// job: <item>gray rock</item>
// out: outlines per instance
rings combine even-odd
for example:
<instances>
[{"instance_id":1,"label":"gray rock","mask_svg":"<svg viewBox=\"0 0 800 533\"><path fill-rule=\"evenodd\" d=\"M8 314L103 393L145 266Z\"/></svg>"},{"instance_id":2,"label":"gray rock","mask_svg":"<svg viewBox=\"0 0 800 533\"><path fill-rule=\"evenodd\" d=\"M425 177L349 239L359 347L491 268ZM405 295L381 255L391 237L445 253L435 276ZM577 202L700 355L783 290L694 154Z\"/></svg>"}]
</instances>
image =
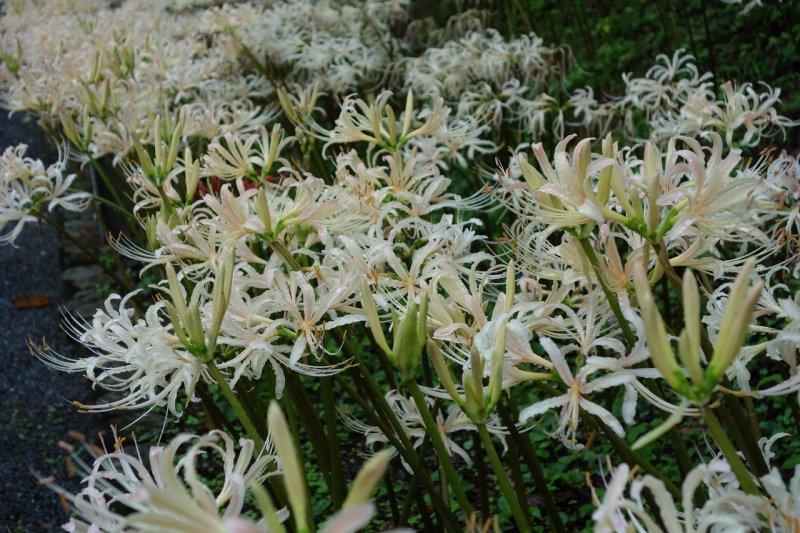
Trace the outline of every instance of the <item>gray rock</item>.
<instances>
[{"instance_id":1,"label":"gray rock","mask_svg":"<svg viewBox=\"0 0 800 533\"><path fill-rule=\"evenodd\" d=\"M91 289L97 291L99 285L113 285L113 281L108 275L103 272L102 268L97 265L83 265L70 267L63 271L62 275L62 279L76 291Z\"/></svg>"},{"instance_id":2,"label":"gray rock","mask_svg":"<svg viewBox=\"0 0 800 533\"><path fill-rule=\"evenodd\" d=\"M77 291L64 301L62 305L74 315L78 315L84 318L88 318L94 315L95 311L103 306L104 301L104 297L97 287L90 287L90 288Z\"/></svg>"}]
</instances>

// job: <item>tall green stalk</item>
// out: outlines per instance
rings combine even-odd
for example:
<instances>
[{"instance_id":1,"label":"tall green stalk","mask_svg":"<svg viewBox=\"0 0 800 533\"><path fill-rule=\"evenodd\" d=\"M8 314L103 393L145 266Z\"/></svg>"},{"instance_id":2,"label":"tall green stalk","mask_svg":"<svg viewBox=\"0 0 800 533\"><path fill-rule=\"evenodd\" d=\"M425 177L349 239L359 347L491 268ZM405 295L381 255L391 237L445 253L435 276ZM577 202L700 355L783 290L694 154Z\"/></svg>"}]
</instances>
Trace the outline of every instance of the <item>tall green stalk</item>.
<instances>
[{"instance_id":1,"label":"tall green stalk","mask_svg":"<svg viewBox=\"0 0 800 533\"><path fill-rule=\"evenodd\" d=\"M619 301L602 272L597 255L588 237L579 237L578 240L580 247L590 263L603 292L621 329L627 345L629 349L636 344L636 337L627 319L623 313Z\"/></svg>"},{"instance_id":2,"label":"tall green stalk","mask_svg":"<svg viewBox=\"0 0 800 533\"><path fill-rule=\"evenodd\" d=\"M219 369L212 357L207 361L206 366L211 376L219 387L222 394L231 406L250 439L254 442L257 450L261 450L264 446L264 440L250 416L228 383L228 381Z\"/></svg>"},{"instance_id":3,"label":"tall green stalk","mask_svg":"<svg viewBox=\"0 0 800 533\"><path fill-rule=\"evenodd\" d=\"M461 478L455 470L442 438L438 425L434 419L428 408L423 395L415 379L409 379L406 384L421 415L438 457L445 474L466 520L470 517L472 510L463 488Z\"/></svg>"},{"instance_id":4,"label":"tall green stalk","mask_svg":"<svg viewBox=\"0 0 800 533\"><path fill-rule=\"evenodd\" d=\"M758 439L751 422L754 418L754 414L746 412L746 410L736 398L726 394L723 399L723 408L720 412L722 423L727 430L731 434L753 470L760 475L766 474L769 468L758 445ZM665 272L679 299L682 299L682 280L670 263L665 246L660 241L653 245L660 265ZM709 339L705 328L701 328L701 347L706 356L710 359L714 350ZM738 424L737 420L745 421L748 423ZM722 384L727 385L727 377Z\"/></svg>"},{"instance_id":5,"label":"tall green stalk","mask_svg":"<svg viewBox=\"0 0 800 533\"><path fill-rule=\"evenodd\" d=\"M510 508L515 521L520 531L531 531L531 527L528 521L526 513L523 510L495 448L485 424L476 424L476 426L484 448L488 456L501 490Z\"/></svg>"},{"instance_id":6,"label":"tall green stalk","mask_svg":"<svg viewBox=\"0 0 800 533\"><path fill-rule=\"evenodd\" d=\"M117 204L119 212L124 212L130 220L135 220L129 210L125 210L125 204L114 183L113 183L108 175L95 158L90 157L89 161L95 172L99 175L105 186L114 199L113 203Z\"/></svg>"},{"instance_id":7,"label":"tall green stalk","mask_svg":"<svg viewBox=\"0 0 800 533\"><path fill-rule=\"evenodd\" d=\"M702 406L702 411L704 419L712 437L730 465L740 484L743 490L749 494L758 495L759 491L757 485L739 456L735 448L716 417L712 409L707 406Z\"/></svg>"},{"instance_id":8,"label":"tall green stalk","mask_svg":"<svg viewBox=\"0 0 800 533\"><path fill-rule=\"evenodd\" d=\"M518 443L523 457L534 480L534 484L538 493L542 496L545 504L545 510L551 525L551 530L555 532L561 533L566 531L562 522L554 499L547 482L541 463L536 455L530 440L527 435L522 435L517 428L514 422L516 415L513 410L510 413L501 402L498 406L498 411L502 420L512 439Z\"/></svg>"},{"instance_id":9,"label":"tall green stalk","mask_svg":"<svg viewBox=\"0 0 800 533\"><path fill-rule=\"evenodd\" d=\"M622 312L617 294L612 290L600 267L599 260L593 247L588 237L579 237L578 241L583 252L589 261L595 273L596 277L622 331L627 350L630 351L636 344L636 337L627 319ZM682 465L688 464L688 453L683 442L677 432L677 428L673 428L668 431L668 436L671 445L674 449Z\"/></svg>"},{"instance_id":10,"label":"tall green stalk","mask_svg":"<svg viewBox=\"0 0 800 533\"><path fill-rule=\"evenodd\" d=\"M414 493L419 493L415 490L415 486L418 482L429 495L436 511L447 531L456 531L460 529L456 520L449 508L445 504L432 482L413 447L409 449L410 443L404 433L405 439L398 436L395 425L391 424L380 407L380 402L375 400L373 394L366 392L368 388L358 368L354 368L350 370L356 382L369 396L369 403L353 386L345 377L338 373L335 378L347 395L353 399L372 424L379 428L411 468L414 473L410 490ZM401 524L407 514L405 509L401 515ZM390 413L389 417L394 419L394 415Z\"/></svg>"},{"instance_id":11,"label":"tall green stalk","mask_svg":"<svg viewBox=\"0 0 800 533\"><path fill-rule=\"evenodd\" d=\"M636 464L645 472L661 481L674 498L682 498L682 491L673 483L668 479L664 475L658 468L631 448L625 440L620 437L600 419L586 412L582 412L582 418L594 429L602 433L611 444L624 461L631 465Z\"/></svg>"},{"instance_id":12,"label":"tall green stalk","mask_svg":"<svg viewBox=\"0 0 800 533\"><path fill-rule=\"evenodd\" d=\"M321 380L322 398L326 424L325 431L328 442L328 448L330 455L329 463L331 468L331 474L333 485L331 495L334 510L340 508L344 500L346 489L343 477L340 446L338 434L337 415L333 394L332 378L324 377Z\"/></svg>"},{"instance_id":13,"label":"tall green stalk","mask_svg":"<svg viewBox=\"0 0 800 533\"><path fill-rule=\"evenodd\" d=\"M376 424L405 459L415 473L421 480L424 487L428 493L434 506L439 512L440 518L448 531L458 531L458 524L449 507L435 488L432 481L403 428L392 411L376 383L369 368L365 364L346 336L339 331L335 331L334 336L340 344L348 357L357 363L357 369L352 369L354 377L361 383L372 404L380 412L376 418ZM293 270L299 270L301 266L288 249L279 241L273 239L268 241L269 247L283 259L287 267ZM350 387L344 387L354 398L359 395ZM363 405L362 409L367 413L372 414L368 406ZM342 379L339 383L346 383Z\"/></svg>"},{"instance_id":14,"label":"tall green stalk","mask_svg":"<svg viewBox=\"0 0 800 533\"><path fill-rule=\"evenodd\" d=\"M396 442L395 446L404 457L415 473L421 480L424 488L428 493L435 507L439 510L441 519L445 521L445 526L454 531L458 529L457 523L449 507L434 486L428 472L420 459L401 424L400 424L374 380L369 370L355 354L347 339L343 339L350 357L354 357L358 364L358 368L354 376L361 382L373 405L378 411L378 417L381 421L380 427L385 421L388 425L388 430L383 430L385 435L391 439L390 435L394 435Z\"/></svg>"}]
</instances>

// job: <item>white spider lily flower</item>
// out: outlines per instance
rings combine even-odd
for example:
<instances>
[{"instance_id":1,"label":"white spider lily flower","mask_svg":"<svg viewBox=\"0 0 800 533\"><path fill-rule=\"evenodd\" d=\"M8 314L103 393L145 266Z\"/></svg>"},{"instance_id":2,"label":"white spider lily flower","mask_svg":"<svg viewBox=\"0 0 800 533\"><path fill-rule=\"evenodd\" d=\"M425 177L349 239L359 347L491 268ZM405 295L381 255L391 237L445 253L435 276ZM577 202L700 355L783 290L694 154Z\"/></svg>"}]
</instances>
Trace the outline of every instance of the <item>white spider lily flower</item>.
<instances>
[{"instance_id":1,"label":"white spider lily flower","mask_svg":"<svg viewBox=\"0 0 800 533\"><path fill-rule=\"evenodd\" d=\"M588 399L589 395L609 388L623 385L633 380L633 375L623 373L609 374L589 381L589 377L599 369L595 367L583 367L575 374L573 374L563 354L570 348L559 348L548 337L540 337L540 343L547 353L559 377L569 389L562 395L542 400L520 410L519 420L521 425L553 409L561 409L555 433L569 448L580 449L584 446L577 442L576 437L581 410L597 417L617 434L621 436L625 434L623 427L611 412Z\"/></svg>"},{"instance_id":2,"label":"white spider lily flower","mask_svg":"<svg viewBox=\"0 0 800 533\"><path fill-rule=\"evenodd\" d=\"M218 344L235 349L234 353L227 359L217 361L218 368L231 373L229 382L232 386L243 376L255 379L261 379L265 366L269 365L275 375L275 396L281 398L285 384L285 370L310 376L321 377L334 375L346 367L347 362L329 365L301 361L305 351L310 351L307 341L299 341L300 332L295 332L296 325L286 317L286 307L284 303L284 289L280 289L289 282L274 271L268 271L263 274L247 273L234 279L230 302L221 326ZM293 349L300 342L305 342L305 348L299 351L299 359L295 361L290 360ZM250 294L250 288L270 289L256 296ZM319 341L318 332L312 331L311 338L316 346Z\"/></svg>"},{"instance_id":3,"label":"white spider lily flower","mask_svg":"<svg viewBox=\"0 0 800 533\"><path fill-rule=\"evenodd\" d=\"M309 175L297 176L288 180L279 200L273 202L271 195L269 200L270 217L275 223L274 232L278 233L284 228L292 228L293 226L308 227L318 230L340 233L349 233L364 226L365 222L360 199L350 194L344 187L326 185L323 180Z\"/></svg>"},{"instance_id":4,"label":"white spider lily flower","mask_svg":"<svg viewBox=\"0 0 800 533\"><path fill-rule=\"evenodd\" d=\"M442 99L436 96L432 97L433 106L419 111L415 110L413 92L408 92L403 113L398 117L388 102L392 95L391 91L382 91L371 103L350 95L343 101L339 117L336 120L334 129L329 131L307 118L313 133L326 141L323 152L331 145L340 143L367 142L372 146L394 151L400 148L413 137L432 136L439 130L441 124L449 113L449 108L444 107ZM417 127L415 123L422 122Z\"/></svg>"},{"instance_id":5,"label":"white spider lily flower","mask_svg":"<svg viewBox=\"0 0 800 533\"><path fill-rule=\"evenodd\" d=\"M269 133L263 126L259 126L259 134L245 136L226 133L221 139L217 139L209 145L207 153L203 157L200 172L202 176L215 177L226 180L239 179L246 179L253 182L263 182L274 169L276 162L286 166L289 162L279 156L281 151L294 141L294 137L285 137L283 128L280 124L276 124Z\"/></svg>"},{"instance_id":6,"label":"white spider lily flower","mask_svg":"<svg viewBox=\"0 0 800 533\"><path fill-rule=\"evenodd\" d=\"M518 162L533 197L530 203L521 214L525 216L556 227L575 227L589 223L602 223L610 210L597 198L594 188L594 179L603 169L617 164L615 159L602 156L592 158L590 139L583 139L575 146L571 158L567 153L567 145L576 135L571 135L559 142L554 150L554 165L551 164L541 143L537 143L532 146L541 171L537 171L523 155L519 156Z\"/></svg>"},{"instance_id":7,"label":"white spider lily flower","mask_svg":"<svg viewBox=\"0 0 800 533\"><path fill-rule=\"evenodd\" d=\"M134 321L134 311L127 305L136 293L131 293L123 297L113 294L106 299L104 309L98 309L89 322L77 317L67 316L66 329L71 336L90 350L89 356L73 359L45 347L31 346L32 352L46 364L64 372L84 374L95 386L123 395L119 399L95 405L78 405L82 409L93 411L106 411L116 409L136 409L166 406L172 414L179 415L182 410L179 406L179 399L182 394L189 400L193 399L195 386L202 376L204 365L199 359L187 351L174 332L166 317L164 301L153 304L147 310L144 317Z\"/></svg>"},{"instance_id":8,"label":"white spider lily flower","mask_svg":"<svg viewBox=\"0 0 800 533\"><path fill-rule=\"evenodd\" d=\"M207 194L202 198L207 210L208 217L204 218L206 211L197 217L193 224L199 227L213 226L213 231L220 239L223 250L236 250L238 255L256 264L261 260L248 249L245 239L247 236L264 234L265 230L261 220L256 214L255 203L253 199L258 193L258 189L246 189L243 180L236 180L236 195L229 184L225 184L221 188L218 196Z\"/></svg>"},{"instance_id":9,"label":"white spider lily flower","mask_svg":"<svg viewBox=\"0 0 800 533\"><path fill-rule=\"evenodd\" d=\"M355 283L334 288L314 288L301 272L292 272L288 278L284 276L275 276L275 295L277 308L285 313L286 326L297 335L290 355L289 366L296 365L305 354L319 357L326 351L323 345L323 334L338 327L364 321L365 316L357 314L347 314L329 319L328 314L333 312L353 296L357 288Z\"/></svg>"},{"instance_id":10,"label":"white spider lily flower","mask_svg":"<svg viewBox=\"0 0 800 533\"><path fill-rule=\"evenodd\" d=\"M628 520L625 511L624 493L630 480L630 469L627 464L623 464L611 469L610 481L604 478L605 492L601 501L597 495L595 488L591 485L592 498L595 508L592 517L595 533L619 533L627 531Z\"/></svg>"},{"instance_id":11,"label":"white spider lily flower","mask_svg":"<svg viewBox=\"0 0 800 533\"><path fill-rule=\"evenodd\" d=\"M320 90L321 85L318 81L310 85L291 84L289 87L278 87L276 92L282 111L293 123L297 124L301 122L301 116L311 116L313 113L323 111L317 105L317 101L322 94Z\"/></svg>"},{"instance_id":12,"label":"white spider lily flower","mask_svg":"<svg viewBox=\"0 0 800 533\"><path fill-rule=\"evenodd\" d=\"M746 494L734 483L729 482L729 466L723 461L714 461L697 466L688 473L681 486L682 500L677 502L661 481L649 475L632 478L630 469L624 464L614 469L602 502L594 495L597 508L593 515L596 532L617 533L632 531L667 533L699 533L705 531L758 531L765 530L786 533L794 532L800 520L800 467L796 468L792 479L787 486L776 469L760 478L768 496ZM707 487L709 497L701 507L694 505L696 493L702 487ZM649 509L645 504L646 495L655 505L656 509Z\"/></svg>"},{"instance_id":13,"label":"white spider lily flower","mask_svg":"<svg viewBox=\"0 0 800 533\"><path fill-rule=\"evenodd\" d=\"M200 436L181 434L164 446L151 447L148 462L137 455L127 454L123 448L97 455L89 466L76 456L77 461L85 470L82 482L85 487L77 494L70 494L60 487L53 488L68 498L74 517L63 527L68 531L82 532L147 531L156 528L160 531L168 531L230 533L236 531L259 532L267 531L264 523L257 523L243 515L245 498L249 488L265 481L267 477L280 474L271 442L262 450L255 450L253 442L242 438L237 447L229 436L219 430ZM200 460L207 462L212 457L221 477L221 483L215 491L204 482L198 469Z\"/></svg>"},{"instance_id":14,"label":"white spider lily flower","mask_svg":"<svg viewBox=\"0 0 800 533\"><path fill-rule=\"evenodd\" d=\"M71 188L76 177L74 174L64 175L66 168L66 151L62 151L60 159L55 163L46 167L41 161L26 156L28 145L21 144L11 147L7 147L0 157L0 233L0 244L13 244L27 223L37 222L39 210L52 212L57 206L69 211L83 211L89 204L92 195L84 192L76 192ZM9 224L13 224L11 231L4 231Z\"/></svg>"},{"instance_id":15,"label":"white spider lily flower","mask_svg":"<svg viewBox=\"0 0 800 533\"><path fill-rule=\"evenodd\" d=\"M719 135L711 132L712 145L708 159L704 154L702 146L696 140L684 139L690 149L675 151L676 155L684 160L685 164L678 163L664 171L668 174L679 177L683 174L688 177L687 181L673 185L673 189L659 199L659 205L671 205L678 213L667 236L667 240L673 240L687 234L690 227L698 228L701 235L719 235L721 231L729 238L738 231L745 231L748 215L752 210L752 196L759 181L745 174L733 174L741 159L740 150L731 150L723 158L723 142Z\"/></svg>"},{"instance_id":16,"label":"white spider lily flower","mask_svg":"<svg viewBox=\"0 0 800 533\"><path fill-rule=\"evenodd\" d=\"M217 139L210 144L207 152L202 159L201 176L216 177L227 180L241 178L255 180L257 176L252 159L253 146L259 138L255 134L244 138L227 132L221 139ZM225 141L223 145L222 138Z\"/></svg>"},{"instance_id":17,"label":"white spider lily flower","mask_svg":"<svg viewBox=\"0 0 800 533\"><path fill-rule=\"evenodd\" d=\"M260 174L263 181L274 169L276 163L280 163L281 165L288 166L289 162L280 156L281 152L288 146L297 140L291 136L285 136L285 132L280 124L275 124L268 136L266 128L260 127L260 139L258 152L251 156L251 161L260 167Z\"/></svg>"}]
</instances>

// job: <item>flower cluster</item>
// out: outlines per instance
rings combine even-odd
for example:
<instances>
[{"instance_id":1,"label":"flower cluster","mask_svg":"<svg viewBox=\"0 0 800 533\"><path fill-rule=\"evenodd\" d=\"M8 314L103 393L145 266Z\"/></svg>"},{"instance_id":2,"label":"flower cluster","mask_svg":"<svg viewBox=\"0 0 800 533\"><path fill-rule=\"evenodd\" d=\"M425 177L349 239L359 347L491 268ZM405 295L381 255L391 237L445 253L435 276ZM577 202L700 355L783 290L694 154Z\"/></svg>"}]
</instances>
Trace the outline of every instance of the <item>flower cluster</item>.
<instances>
[{"instance_id":1,"label":"flower cluster","mask_svg":"<svg viewBox=\"0 0 800 533\"><path fill-rule=\"evenodd\" d=\"M13 242L26 221L47 221L54 206L77 211L97 199L126 214L125 234L109 242L139 277L138 287L121 286L92 317L67 316L67 331L86 350L71 357L34 345L35 356L58 370L81 374L109 395L81 410L147 412L159 408L176 421L194 404L202 404L212 426L246 434L237 455L232 437L218 430L202 437L183 436L151 451L149 463L119 450L99 455L86 473L84 491L72 497L74 530L166 530L282 531L288 515L297 531L312 531L320 508L310 505L304 471L317 469L330 499L328 531L350 531L367 524L376 511L370 496L392 457L412 476L403 514L387 478L392 523L402 525L416 499L422 526L453 531L478 520L463 472L491 468L506 515L523 532L535 527L525 494L537 491L554 530L565 530L530 434L544 433L558 450L574 453L596 445L620 458L594 516L598 530L691 530L737 523L753 530L796 526L797 479L785 487L760 446L755 407L799 399L800 302L797 297L800 162L787 154L752 161L750 151L796 123L778 113L779 90L747 83L715 85L684 51L660 56L642 78L625 75L626 94L602 101L591 86L565 89L570 55L530 32L508 39L490 26L485 11L469 10L432 29L434 18L411 20L414 10L404 0L249 2L102 2L11 2L0 21L7 106L32 111L69 148L51 168L25 156L25 146L7 149L0 161L0 224L17 223L2 239ZM363 435L370 459L347 492L337 423ZM638 452L664 441L681 460L683 489ZM67 154L105 180L109 199L75 191ZM211 451L222 456L217 493L198 474L198 462ZM693 471L680 429L712 450ZM480 490L483 516L490 512L487 492ZM311 448L314 466L303 464Z\"/></svg>"},{"instance_id":2,"label":"flower cluster","mask_svg":"<svg viewBox=\"0 0 800 533\"><path fill-rule=\"evenodd\" d=\"M41 160L26 157L28 146L21 144L6 148L0 158L0 233L0 243L6 244L14 242L28 223L37 221L40 216L45 216L58 207L71 211L81 211L89 205L91 194L74 189L75 174L65 175L66 167L66 154L62 153L61 159L53 164L46 167Z\"/></svg>"}]
</instances>

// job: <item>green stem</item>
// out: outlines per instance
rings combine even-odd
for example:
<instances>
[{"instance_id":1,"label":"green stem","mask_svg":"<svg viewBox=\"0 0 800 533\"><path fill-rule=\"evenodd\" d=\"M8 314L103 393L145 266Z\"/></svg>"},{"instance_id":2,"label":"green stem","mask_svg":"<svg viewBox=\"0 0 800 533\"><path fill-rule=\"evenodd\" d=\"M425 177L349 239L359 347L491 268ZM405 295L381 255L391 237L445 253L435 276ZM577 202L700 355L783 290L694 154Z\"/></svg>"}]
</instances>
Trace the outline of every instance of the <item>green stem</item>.
<instances>
[{"instance_id":1,"label":"green stem","mask_svg":"<svg viewBox=\"0 0 800 533\"><path fill-rule=\"evenodd\" d=\"M96 159L90 157L89 161L93 168L100 177L111 195L113 196L115 202L118 206L119 209L125 211L129 217L133 216L125 210L125 203L107 173L102 168Z\"/></svg>"},{"instance_id":2,"label":"green stem","mask_svg":"<svg viewBox=\"0 0 800 533\"><path fill-rule=\"evenodd\" d=\"M329 493L333 495L335 488L330 461L332 456L323 426L317 415L314 406L302 385L291 372L286 372L286 389L292 404L296 409L302 420L303 426L307 433Z\"/></svg>"},{"instance_id":3,"label":"green stem","mask_svg":"<svg viewBox=\"0 0 800 533\"><path fill-rule=\"evenodd\" d=\"M222 373L217 366L213 358L210 358L206 363L206 367L212 377L219 387L221 392L231 406L250 439L254 442L256 453L261 453L265 445L265 441L258 431L250 416L241 404ZM279 482L280 476L271 476L267 478L268 485L268 489L276 502L282 506L287 500L285 492Z\"/></svg>"},{"instance_id":4,"label":"green stem","mask_svg":"<svg viewBox=\"0 0 800 533\"><path fill-rule=\"evenodd\" d=\"M674 498L682 498L682 491L673 483L664 476L662 472L651 463L635 451L620 437L600 419L588 413L583 413L584 418L590 426L602 433L625 461L632 465L636 464L644 471L661 481Z\"/></svg>"},{"instance_id":5,"label":"green stem","mask_svg":"<svg viewBox=\"0 0 800 533\"><path fill-rule=\"evenodd\" d=\"M667 433L670 444L676 455L680 471L684 478L693 467L689 455L688 451L678 431L678 427L672 427ZM665 397L665 394L660 384L657 381L654 385L655 393L660 397Z\"/></svg>"},{"instance_id":6,"label":"green stem","mask_svg":"<svg viewBox=\"0 0 800 533\"><path fill-rule=\"evenodd\" d=\"M409 379L406 384L422 417L441 465L452 488L456 499L463 513L466 521L470 517L472 510L463 488L462 480L455 470L442 438L439 426L434 419L428 408L421 390L420 389L415 379Z\"/></svg>"},{"instance_id":7,"label":"green stem","mask_svg":"<svg viewBox=\"0 0 800 533\"><path fill-rule=\"evenodd\" d=\"M513 479L513 487L517 500L520 504L526 519L530 524L531 519L527 503L526 487L522 475L520 453L518 443L514 439L510 439L507 443L507 459L506 463L511 471L511 479Z\"/></svg>"},{"instance_id":8,"label":"green stem","mask_svg":"<svg viewBox=\"0 0 800 533\"><path fill-rule=\"evenodd\" d=\"M300 271L301 266L288 250L283 243L274 239L267 241L270 248L280 256L291 270Z\"/></svg>"},{"instance_id":9,"label":"green stem","mask_svg":"<svg viewBox=\"0 0 800 533\"><path fill-rule=\"evenodd\" d=\"M369 396L372 403L379 412L374 418L376 424L404 458L422 482L447 531L455 531L459 529L457 522L450 509L433 485L432 481L403 428L392 411L374 380L371 371L363 362L347 337L340 331L333 331L334 335L338 342L349 358L357 362L358 367L351 370L355 378L363 387ZM279 241L272 239L267 242L271 249L280 255L291 270L299 270L301 266L286 247ZM355 399L360 397L347 382L340 378L338 380L349 394ZM376 415L366 405L362 405L362 409L369 415ZM388 428L384 422L388 422Z\"/></svg>"},{"instance_id":10,"label":"green stem","mask_svg":"<svg viewBox=\"0 0 800 533\"><path fill-rule=\"evenodd\" d=\"M478 487L481 516L481 520L484 524L489 518L490 512L489 497L487 487L487 482L488 478L485 465L483 448L481 444L480 437L477 433L473 433L473 449L474 461L476 465L476 472L477 476L474 481L475 486Z\"/></svg>"},{"instance_id":11,"label":"green stem","mask_svg":"<svg viewBox=\"0 0 800 533\"><path fill-rule=\"evenodd\" d=\"M512 404L510 413L501 402L498 406L498 412L512 439L518 443L529 470L534 480L535 487L544 500L546 513L551 524L551 530L556 532L561 533L566 531L562 522L553 496L548 486L547 480L539 460L527 435L522 435L517 428L514 419L516 418Z\"/></svg>"},{"instance_id":12,"label":"green stem","mask_svg":"<svg viewBox=\"0 0 800 533\"><path fill-rule=\"evenodd\" d=\"M252 383L246 378L242 377L238 381L234 391L237 395L246 411L254 422L260 435L266 435L268 431L266 420L267 420L266 412L258 403L251 391Z\"/></svg>"},{"instance_id":13,"label":"green stem","mask_svg":"<svg viewBox=\"0 0 800 533\"><path fill-rule=\"evenodd\" d=\"M441 497L440 493L434 486L426 469L415 450L407 435L375 383L371 374L363 363L358 359L359 366L357 375L368 393L373 404L379 411L379 415L388 423L390 429L386 435L393 434L399 442L396 447L405 457L415 474L419 476L425 489L430 496L433 504L438 509L445 524L449 529L454 531L458 529L456 520L447 504Z\"/></svg>"},{"instance_id":14,"label":"green stem","mask_svg":"<svg viewBox=\"0 0 800 533\"><path fill-rule=\"evenodd\" d=\"M758 445L757 433L751 422L754 417L753 412L747 414L737 398L725 395L723 402L724 406L720 413L724 426L732 435L738 446L743 452L748 463L758 475L765 475L769 468ZM670 263L666 249L660 241L653 245L659 261L682 304L682 280ZM701 347L707 358L711 357L713 349L705 328L701 328ZM737 420L748 422L738 425ZM721 383L727 387L727 379Z\"/></svg>"},{"instance_id":15,"label":"green stem","mask_svg":"<svg viewBox=\"0 0 800 533\"><path fill-rule=\"evenodd\" d=\"M391 473L391 468L387 468L385 473L384 480L390 507L390 511L392 516L392 526L399 526L399 521L400 517L398 505L394 489Z\"/></svg>"},{"instance_id":16,"label":"green stem","mask_svg":"<svg viewBox=\"0 0 800 533\"><path fill-rule=\"evenodd\" d=\"M744 455L748 465L759 477L765 475L769 472L769 467L756 440L749 432L752 428L746 423L737 423L737 419L750 421L741 411L734 410L742 408L737 399L731 396L726 395L723 399L722 406L718 409L719 417L721 423L733 437L735 442ZM732 414L736 412L736 417Z\"/></svg>"},{"instance_id":17,"label":"green stem","mask_svg":"<svg viewBox=\"0 0 800 533\"><path fill-rule=\"evenodd\" d=\"M131 222L137 223L136 219L130 211L121 207L115 202L113 202L96 194L92 194L91 197L93 201L100 203L116 211L120 214L128 218Z\"/></svg>"},{"instance_id":18,"label":"green stem","mask_svg":"<svg viewBox=\"0 0 800 533\"><path fill-rule=\"evenodd\" d=\"M418 457L411 447L409 452L410 443L407 438L401 439L394 425L389 422L394 416L388 407L390 413L388 418L380 407L380 402L374 399L374 395L370 394L371 407L367 402L341 374L337 374L335 378L347 395L353 399L371 423L378 427L411 468L414 473L413 482L421 483L425 491L429 492L432 502L448 531L456 531L460 529L453 515L445 505ZM366 391L368 388L357 367L350 370L356 382ZM412 487L411 494L419 494ZM426 441L424 439L421 449L425 446ZM401 524L404 520L401 515ZM408 515L404 510L403 515Z\"/></svg>"},{"instance_id":19,"label":"green stem","mask_svg":"<svg viewBox=\"0 0 800 533\"><path fill-rule=\"evenodd\" d=\"M208 370L211 376L219 387L221 392L233 409L237 417L243 426L250 439L255 443L256 449L260 451L264 446L264 439L259 433L255 425L227 381L227 380L217 366L212 357L206 364Z\"/></svg>"},{"instance_id":20,"label":"green stem","mask_svg":"<svg viewBox=\"0 0 800 533\"><path fill-rule=\"evenodd\" d=\"M578 241L582 250L586 256L590 263L603 292L607 299L621 329L629 350L636 344L636 337L627 319L622 312L619 301L617 296L611 288L600 267L599 260L591 243L588 237L579 237Z\"/></svg>"},{"instance_id":21,"label":"green stem","mask_svg":"<svg viewBox=\"0 0 800 533\"><path fill-rule=\"evenodd\" d=\"M701 408L707 426L712 437L730 465L744 491L752 495L760 495L757 485L739 456L735 448L716 417L712 409L706 405Z\"/></svg>"},{"instance_id":22,"label":"green stem","mask_svg":"<svg viewBox=\"0 0 800 533\"><path fill-rule=\"evenodd\" d=\"M215 403L204 382L200 382L196 387L196 391L201 400L206 414L209 419L209 425L214 427L211 429L224 429L231 434L233 434L233 429L224 414Z\"/></svg>"},{"instance_id":23,"label":"green stem","mask_svg":"<svg viewBox=\"0 0 800 533\"><path fill-rule=\"evenodd\" d=\"M532 531L526 516L523 510L500 460L485 424L476 424L476 426L484 448L488 456L501 490L508 504L518 528L522 531Z\"/></svg>"},{"instance_id":24,"label":"green stem","mask_svg":"<svg viewBox=\"0 0 800 533\"><path fill-rule=\"evenodd\" d=\"M332 379L324 377L321 380L321 388L326 424L326 434L330 456L330 462L333 485L331 496L334 509L339 509L345 498L345 484L342 469L341 456L337 422L337 414L333 394Z\"/></svg>"}]
</instances>

